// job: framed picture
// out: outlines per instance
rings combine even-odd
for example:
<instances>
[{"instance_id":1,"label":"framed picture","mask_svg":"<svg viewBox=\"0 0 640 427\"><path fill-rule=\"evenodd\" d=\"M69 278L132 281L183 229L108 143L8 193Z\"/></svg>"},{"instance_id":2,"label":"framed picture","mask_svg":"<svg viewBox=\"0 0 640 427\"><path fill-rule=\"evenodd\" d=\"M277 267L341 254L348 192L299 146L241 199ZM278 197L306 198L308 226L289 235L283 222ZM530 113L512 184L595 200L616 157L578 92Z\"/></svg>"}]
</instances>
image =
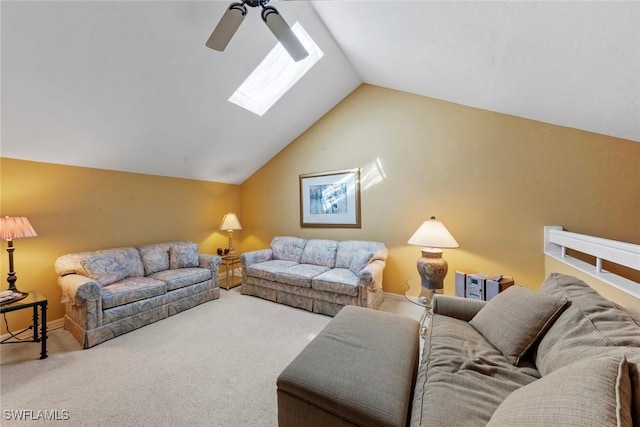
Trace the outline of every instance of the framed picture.
<instances>
[{"instance_id":1,"label":"framed picture","mask_svg":"<svg viewBox=\"0 0 640 427\"><path fill-rule=\"evenodd\" d=\"M300 175L300 227L349 228L361 228L360 205L360 170L356 169Z\"/></svg>"}]
</instances>

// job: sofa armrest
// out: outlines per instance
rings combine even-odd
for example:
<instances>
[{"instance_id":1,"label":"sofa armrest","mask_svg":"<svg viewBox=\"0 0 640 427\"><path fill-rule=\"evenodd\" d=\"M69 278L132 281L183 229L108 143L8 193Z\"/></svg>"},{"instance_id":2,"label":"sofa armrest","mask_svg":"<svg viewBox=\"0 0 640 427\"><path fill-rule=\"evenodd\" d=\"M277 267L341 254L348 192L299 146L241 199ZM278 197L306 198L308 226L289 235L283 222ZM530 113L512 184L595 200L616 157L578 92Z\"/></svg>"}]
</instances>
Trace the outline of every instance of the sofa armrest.
<instances>
[{"instance_id":1,"label":"sofa armrest","mask_svg":"<svg viewBox=\"0 0 640 427\"><path fill-rule=\"evenodd\" d=\"M101 292L102 286L98 283L88 277L77 274L69 274L67 275L58 277L58 283L62 290L62 303L69 303L73 305L84 305L86 302L101 301Z\"/></svg>"},{"instance_id":2,"label":"sofa armrest","mask_svg":"<svg viewBox=\"0 0 640 427\"><path fill-rule=\"evenodd\" d=\"M363 287L378 288L382 288L383 269L385 268L386 262L382 260L375 260L367 265L366 267L361 270L358 276L358 286Z\"/></svg>"},{"instance_id":3,"label":"sofa armrest","mask_svg":"<svg viewBox=\"0 0 640 427\"><path fill-rule=\"evenodd\" d=\"M265 249L254 251L252 251L241 254L240 258L243 269L254 264L267 261L273 259L273 253L272 249L268 248L269 249Z\"/></svg>"},{"instance_id":4,"label":"sofa armrest","mask_svg":"<svg viewBox=\"0 0 640 427\"><path fill-rule=\"evenodd\" d=\"M484 301L436 294L434 296L433 307L434 313L451 317L466 321L470 321L480 310L487 303Z\"/></svg>"},{"instance_id":5,"label":"sofa armrest","mask_svg":"<svg viewBox=\"0 0 640 427\"><path fill-rule=\"evenodd\" d=\"M207 254L198 254L199 263L199 267L211 269L213 273L217 273L218 269L221 264L222 259L220 256Z\"/></svg>"}]
</instances>

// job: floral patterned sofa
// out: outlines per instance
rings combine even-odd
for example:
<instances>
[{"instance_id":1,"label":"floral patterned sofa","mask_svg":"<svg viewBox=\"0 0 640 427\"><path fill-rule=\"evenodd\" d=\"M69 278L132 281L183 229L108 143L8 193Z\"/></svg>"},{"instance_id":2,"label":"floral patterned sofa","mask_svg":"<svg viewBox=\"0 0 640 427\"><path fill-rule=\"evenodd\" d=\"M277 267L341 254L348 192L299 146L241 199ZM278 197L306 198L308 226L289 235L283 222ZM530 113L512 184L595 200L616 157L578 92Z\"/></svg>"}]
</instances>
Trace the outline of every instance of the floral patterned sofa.
<instances>
[{"instance_id":1,"label":"floral patterned sofa","mask_svg":"<svg viewBox=\"0 0 640 427\"><path fill-rule=\"evenodd\" d=\"M384 243L368 241L341 241L317 239L308 240L289 236L277 236L272 241L268 249L244 253L241 257L243 283L241 293L251 295L315 312L333 316L344 306L353 305L377 309L384 299L382 287L383 270L386 264L387 249Z\"/></svg>"},{"instance_id":2,"label":"floral patterned sofa","mask_svg":"<svg viewBox=\"0 0 640 427\"><path fill-rule=\"evenodd\" d=\"M85 348L89 348L107 340L180 312L210 300L219 298L218 268L222 260L219 256L199 254L197 244L190 242L170 242L148 245L136 248L130 247L90 251L63 255L56 260L55 265L59 285L62 289L62 301L65 305L65 327Z\"/></svg>"}]
</instances>

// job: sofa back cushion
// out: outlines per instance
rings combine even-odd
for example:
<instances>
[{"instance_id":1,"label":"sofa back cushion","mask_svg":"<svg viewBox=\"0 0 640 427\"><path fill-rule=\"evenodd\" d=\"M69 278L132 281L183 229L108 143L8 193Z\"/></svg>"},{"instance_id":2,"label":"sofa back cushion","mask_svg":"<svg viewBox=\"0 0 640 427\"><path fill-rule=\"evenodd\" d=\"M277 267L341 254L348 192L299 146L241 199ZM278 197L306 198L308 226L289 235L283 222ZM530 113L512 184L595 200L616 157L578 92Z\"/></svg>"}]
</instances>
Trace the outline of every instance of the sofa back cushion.
<instances>
[{"instance_id":1,"label":"sofa back cushion","mask_svg":"<svg viewBox=\"0 0 640 427\"><path fill-rule=\"evenodd\" d=\"M540 289L541 293L565 298L570 301L569 305L547 332L538 345L535 363L543 376L570 363L588 357L591 351L600 351L604 348L625 347L640 349L640 321L626 311L600 295L580 279L566 275L553 273L544 281Z\"/></svg>"},{"instance_id":2,"label":"sofa back cushion","mask_svg":"<svg viewBox=\"0 0 640 427\"><path fill-rule=\"evenodd\" d=\"M143 246L138 248L143 264L146 276L147 276L156 272L167 270L169 269L169 247L165 244L154 244Z\"/></svg>"},{"instance_id":3,"label":"sofa back cushion","mask_svg":"<svg viewBox=\"0 0 640 427\"><path fill-rule=\"evenodd\" d=\"M333 240L312 239L307 241L301 256L300 263L317 265L331 268L335 267L336 255L338 242Z\"/></svg>"},{"instance_id":4,"label":"sofa back cushion","mask_svg":"<svg viewBox=\"0 0 640 427\"><path fill-rule=\"evenodd\" d=\"M167 270L174 268L182 268L177 266L180 262L178 259L183 251L190 250L190 262L196 267L199 265L197 244L190 241L171 241L141 246L137 248L140 254L146 276L157 272ZM173 263L171 257L171 251L174 247ZM195 262L193 255L193 245L195 245Z\"/></svg>"},{"instance_id":5,"label":"sofa back cushion","mask_svg":"<svg viewBox=\"0 0 640 427\"><path fill-rule=\"evenodd\" d=\"M371 261L379 260L386 261L388 252L385 243L369 241L348 240L344 241L338 242L335 267L340 268L350 269L355 256L360 256L364 252L369 252L373 254Z\"/></svg>"},{"instance_id":6,"label":"sofa back cushion","mask_svg":"<svg viewBox=\"0 0 640 427\"><path fill-rule=\"evenodd\" d=\"M593 357L600 357L612 355L623 355L628 359L633 395L632 407L635 424L640 422L640 319L603 297L581 280L571 276L553 273L543 283L539 292L569 298L569 305L543 337L538 346L536 354L536 365L542 375L546 375L571 363Z\"/></svg>"},{"instance_id":7,"label":"sofa back cushion","mask_svg":"<svg viewBox=\"0 0 640 427\"><path fill-rule=\"evenodd\" d=\"M104 281L110 281L109 276L116 278L122 276L119 280L130 277L144 276L144 268L138 251L134 248L116 248L112 249L107 249L74 253L61 256L57 259L54 265L55 270L58 275L62 276L73 273L91 277L90 274L94 275L93 279L101 283ZM95 279L99 273L100 265L110 268L114 271L106 275L99 280ZM85 269L87 265L91 273ZM104 256L104 260L99 259Z\"/></svg>"},{"instance_id":8,"label":"sofa back cushion","mask_svg":"<svg viewBox=\"0 0 640 427\"><path fill-rule=\"evenodd\" d=\"M307 240L301 238L286 236L275 236L270 245L272 250L274 259L291 261L300 262L302 254L306 244Z\"/></svg>"},{"instance_id":9,"label":"sofa back cushion","mask_svg":"<svg viewBox=\"0 0 640 427\"><path fill-rule=\"evenodd\" d=\"M189 242L187 243L180 243L171 245L169 249L169 265L171 269L187 268L192 267L199 267L198 246L196 243Z\"/></svg>"}]
</instances>

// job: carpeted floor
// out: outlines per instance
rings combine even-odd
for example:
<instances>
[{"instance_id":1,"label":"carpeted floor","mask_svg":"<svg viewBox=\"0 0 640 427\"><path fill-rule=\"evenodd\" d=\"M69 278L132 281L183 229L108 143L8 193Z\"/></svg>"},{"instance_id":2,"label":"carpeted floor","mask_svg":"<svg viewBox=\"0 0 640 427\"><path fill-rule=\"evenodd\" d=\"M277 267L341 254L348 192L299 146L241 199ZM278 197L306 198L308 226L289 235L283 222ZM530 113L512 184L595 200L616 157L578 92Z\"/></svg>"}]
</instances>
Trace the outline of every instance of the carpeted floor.
<instances>
[{"instance_id":1,"label":"carpeted floor","mask_svg":"<svg viewBox=\"0 0 640 427\"><path fill-rule=\"evenodd\" d=\"M49 358L39 361L39 344L4 345L0 349L0 426L41 426L277 426L276 377L332 318L244 295L237 288L223 292L220 298L108 341L85 351L66 330L58 329L50 332L48 342ZM419 317L419 308L387 297L382 309ZM58 418L51 421L42 420L49 417ZM21 415L23 420L13 420Z\"/></svg>"}]
</instances>

